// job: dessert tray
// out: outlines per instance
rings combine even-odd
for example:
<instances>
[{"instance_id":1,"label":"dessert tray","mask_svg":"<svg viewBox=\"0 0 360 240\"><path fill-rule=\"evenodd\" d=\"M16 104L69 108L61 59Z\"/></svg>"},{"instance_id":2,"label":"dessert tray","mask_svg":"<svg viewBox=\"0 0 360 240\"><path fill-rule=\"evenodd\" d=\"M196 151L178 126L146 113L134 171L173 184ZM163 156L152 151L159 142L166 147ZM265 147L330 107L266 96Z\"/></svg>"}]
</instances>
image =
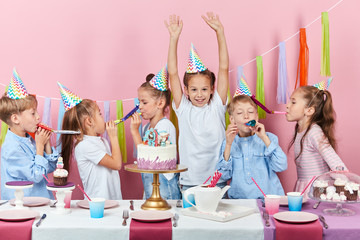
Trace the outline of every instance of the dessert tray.
<instances>
[{"instance_id":1,"label":"dessert tray","mask_svg":"<svg viewBox=\"0 0 360 240\"><path fill-rule=\"evenodd\" d=\"M184 215L194 217L206 219L221 222L225 222L249 215L256 212L256 208L247 207L238 205L223 203L220 202L217 209L215 213L212 213L200 212L193 207L186 208L181 210Z\"/></svg>"}]
</instances>

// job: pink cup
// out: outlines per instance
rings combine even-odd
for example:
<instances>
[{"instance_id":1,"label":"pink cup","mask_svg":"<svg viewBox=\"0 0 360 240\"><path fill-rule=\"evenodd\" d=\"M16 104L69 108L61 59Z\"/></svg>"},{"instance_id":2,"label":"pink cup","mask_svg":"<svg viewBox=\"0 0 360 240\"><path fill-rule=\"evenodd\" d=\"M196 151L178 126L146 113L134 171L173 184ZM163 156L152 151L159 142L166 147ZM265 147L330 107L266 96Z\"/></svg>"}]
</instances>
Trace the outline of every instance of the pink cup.
<instances>
[{"instance_id":1,"label":"pink cup","mask_svg":"<svg viewBox=\"0 0 360 240\"><path fill-rule=\"evenodd\" d=\"M65 206L63 207L67 208L70 208L71 203L72 191L68 190L70 191L66 191L65 194L65 199L64 197Z\"/></svg>"},{"instance_id":2,"label":"pink cup","mask_svg":"<svg viewBox=\"0 0 360 240\"><path fill-rule=\"evenodd\" d=\"M265 208L268 214L271 215L272 215L279 212L279 205L281 197L282 196L276 195L266 195L265 200Z\"/></svg>"}]
</instances>

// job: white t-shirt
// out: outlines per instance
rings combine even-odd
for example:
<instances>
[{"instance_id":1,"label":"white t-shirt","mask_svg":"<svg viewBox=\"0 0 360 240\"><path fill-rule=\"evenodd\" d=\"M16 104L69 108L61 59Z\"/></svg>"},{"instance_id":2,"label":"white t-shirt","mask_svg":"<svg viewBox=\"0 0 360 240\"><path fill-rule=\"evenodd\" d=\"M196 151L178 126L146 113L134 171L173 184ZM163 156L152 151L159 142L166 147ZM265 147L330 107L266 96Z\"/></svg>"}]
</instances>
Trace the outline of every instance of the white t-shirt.
<instances>
[{"instance_id":1,"label":"white t-shirt","mask_svg":"<svg viewBox=\"0 0 360 240\"><path fill-rule=\"evenodd\" d=\"M219 153L222 142L225 137L225 119L226 105L223 104L219 94L215 90L214 95L209 104L207 104L202 107L196 107L187 99L186 94L182 96L181 102L177 110L174 101L172 104L178 119L179 129L179 151L180 163L188 167L188 171L180 173L180 183L183 185L198 185L203 183L208 177L213 175L218 161L219 161Z\"/></svg>"},{"instance_id":2,"label":"white t-shirt","mask_svg":"<svg viewBox=\"0 0 360 240\"><path fill-rule=\"evenodd\" d=\"M103 166L98 164L106 154L111 155L110 147L106 139L101 137L84 135L83 139L75 148L75 158L77 162L78 168L85 192L91 197L100 197L104 198L108 200L118 200L122 199L119 172Z\"/></svg>"},{"instance_id":3,"label":"white t-shirt","mask_svg":"<svg viewBox=\"0 0 360 240\"><path fill-rule=\"evenodd\" d=\"M176 130L172 122L166 118L164 117L156 124L155 129L159 132L165 131L165 132L169 133L169 139L171 143L172 144L176 144ZM142 139L144 136L146 131L149 130L150 126L150 122L143 127L142 134ZM169 180L171 180L173 178L174 174L173 173L169 173L167 174L162 174Z\"/></svg>"}]
</instances>

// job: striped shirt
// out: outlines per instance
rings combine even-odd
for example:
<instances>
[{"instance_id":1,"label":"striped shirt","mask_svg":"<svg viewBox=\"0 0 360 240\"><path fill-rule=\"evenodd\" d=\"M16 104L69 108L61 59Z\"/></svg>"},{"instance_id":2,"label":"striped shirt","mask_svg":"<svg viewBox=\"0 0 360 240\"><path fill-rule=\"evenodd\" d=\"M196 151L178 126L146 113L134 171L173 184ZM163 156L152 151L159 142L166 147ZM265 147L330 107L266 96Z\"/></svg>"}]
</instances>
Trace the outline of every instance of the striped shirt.
<instances>
[{"instance_id":1,"label":"striped shirt","mask_svg":"<svg viewBox=\"0 0 360 240\"><path fill-rule=\"evenodd\" d=\"M298 181L299 180L311 179L313 176L317 176L332 170L336 170L336 167L343 166L346 171L346 167L340 158L332 147L328 142L328 140L325 136L320 126L313 124L304 139L303 146L303 150L300 156L295 161L297 168ZM300 144L301 139L306 131L297 134L294 144L295 157L299 155L301 149Z\"/></svg>"}]
</instances>

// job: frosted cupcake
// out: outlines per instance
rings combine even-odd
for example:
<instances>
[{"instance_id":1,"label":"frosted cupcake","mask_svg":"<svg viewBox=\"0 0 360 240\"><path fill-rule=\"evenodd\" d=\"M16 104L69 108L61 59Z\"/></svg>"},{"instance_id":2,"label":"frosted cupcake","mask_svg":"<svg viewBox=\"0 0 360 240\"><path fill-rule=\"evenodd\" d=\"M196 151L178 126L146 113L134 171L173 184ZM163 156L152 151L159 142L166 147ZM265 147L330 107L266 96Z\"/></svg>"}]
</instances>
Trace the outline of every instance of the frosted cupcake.
<instances>
[{"instance_id":1,"label":"frosted cupcake","mask_svg":"<svg viewBox=\"0 0 360 240\"><path fill-rule=\"evenodd\" d=\"M348 201L356 201L358 197L359 185L359 184L352 182L345 184L344 190L346 191L344 193L347 198Z\"/></svg>"},{"instance_id":2,"label":"frosted cupcake","mask_svg":"<svg viewBox=\"0 0 360 240\"><path fill-rule=\"evenodd\" d=\"M67 184L68 171L65 169L63 169L63 165L64 166L62 157L59 157L58 160L57 165L57 169L54 171L53 176L54 181L54 185L61 186L63 186Z\"/></svg>"},{"instance_id":3,"label":"frosted cupcake","mask_svg":"<svg viewBox=\"0 0 360 240\"><path fill-rule=\"evenodd\" d=\"M328 186L328 181L319 180L315 180L317 181L314 181L313 186L313 196L316 198L320 198L321 194L325 194L326 196L326 189Z\"/></svg>"},{"instance_id":4,"label":"frosted cupcake","mask_svg":"<svg viewBox=\"0 0 360 240\"><path fill-rule=\"evenodd\" d=\"M336 189L336 193L340 194L340 193L345 191L344 189L345 185L347 182L348 181L338 178L334 181L334 185Z\"/></svg>"}]
</instances>

